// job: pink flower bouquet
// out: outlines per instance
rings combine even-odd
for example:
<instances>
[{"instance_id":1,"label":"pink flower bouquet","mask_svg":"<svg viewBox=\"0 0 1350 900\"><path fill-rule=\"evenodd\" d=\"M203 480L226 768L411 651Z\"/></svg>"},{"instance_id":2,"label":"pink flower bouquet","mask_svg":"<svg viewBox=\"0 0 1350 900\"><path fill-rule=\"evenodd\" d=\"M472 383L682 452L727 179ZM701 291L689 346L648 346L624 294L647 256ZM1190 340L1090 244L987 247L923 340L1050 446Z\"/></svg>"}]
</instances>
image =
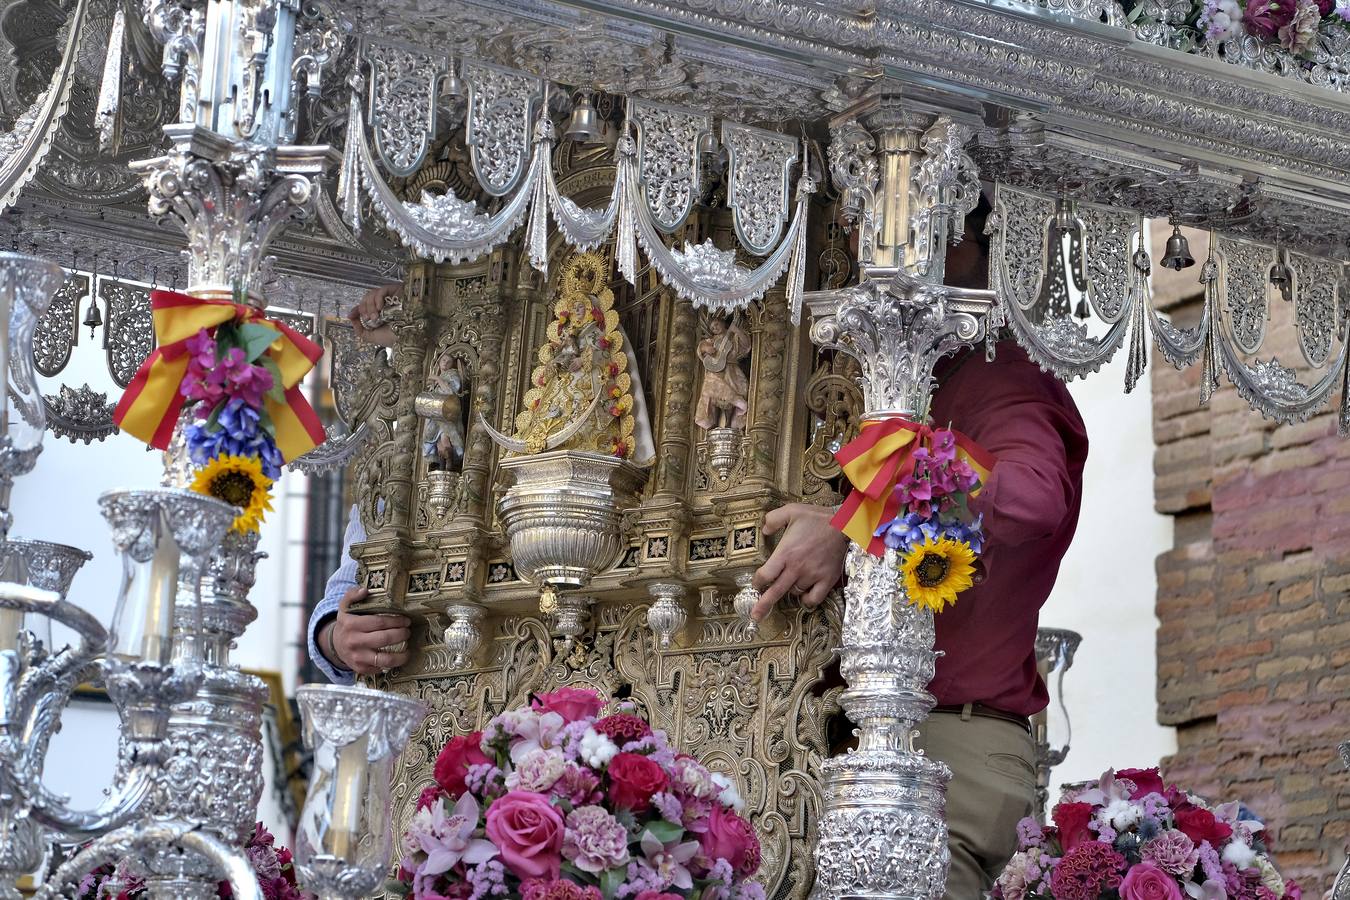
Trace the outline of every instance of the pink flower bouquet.
<instances>
[{"instance_id":1,"label":"pink flower bouquet","mask_svg":"<svg viewBox=\"0 0 1350 900\"><path fill-rule=\"evenodd\" d=\"M763 888L747 879L759 869L761 846L750 824L740 814L742 802L732 782L686 755L674 753L663 732L653 729L629 707L601 717L604 700L595 691L566 687L532 700L529 708L508 711L491 720L483 731L452 739L439 754L434 770L435 784L422 791L414 818L405 835L399 877L388 890L418 900L682 900L764 900Z\"/></svg>"},{"instance_id":2,"label":"pink flower bouquet","mask_svg":"<svg viewBox=\"0 0 1350 900\"><path fill-rule=\"evenodd\" d=\"M1263 824L1236 802L1210 808L1200 798L1164 784L1157 769L1107 771L1096 786L1068 791L1052 812L1052 827L1025 818L1019 825L1019 849L1000 876L991 895L996 900L1299 900L1303 894L1295 882L1281 878L1262 839Z\"/></svg>"}]
</instances>

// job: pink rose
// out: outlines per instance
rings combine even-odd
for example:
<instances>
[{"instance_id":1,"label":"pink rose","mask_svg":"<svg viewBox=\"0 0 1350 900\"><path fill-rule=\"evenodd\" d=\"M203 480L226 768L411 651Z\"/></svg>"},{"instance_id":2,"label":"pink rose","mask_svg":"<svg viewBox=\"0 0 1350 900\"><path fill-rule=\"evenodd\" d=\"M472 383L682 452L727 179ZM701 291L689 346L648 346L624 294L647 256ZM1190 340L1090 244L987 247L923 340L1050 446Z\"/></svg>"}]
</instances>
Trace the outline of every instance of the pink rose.
<instances>
[{"instance_id":1,"label":"pink rose","mask_svg":"<svg viewBox=\"0 0 1350 900\"><path fill-rule=\"evenodd\" d=\"M489 839L498 847L503 864L522 880L544 878L555 880L560 877L564 831L564 822L560 813L540 794L521 791L510 791L489 805L486 817L486 832Z\"/></svg>"},{"instance_id":2,"label":"pink rose","mask_svg":"<svg viewBox=\"0 0 1350 900\"><path fill-rule=\"evenodd\" d=\"M659 765L647 756L631 753L619 753L609 762L608 773L610 784L609 794L616 808L644 812L651 806L651 799L654 794L665 790L669 785L669 777Z\"/></svg>"},{"instance_id":3,"label":"pink rose","mask_svg":"<svg viewBox=\"0 0 1350 900\"><path fill-rule=\"evenodd\" d=\"M480 764L489 764L494 762L481 751L482 732L475 732L469 735L452 738L438 756L434 766L434 777L438 785L445 790L452 799L458 799L466 790L464 779L470 766Z\"/></svg>"},{"instance_id":4,"label":"pink rose","mask_svg":"<svg viewBox=\"0 0 1350 900\"><path fill-rule=\"evenodd\" d=\"M564 686L546 694L531 698L531 707L540 713L554 712L560 715L565 722L570 722L593 718L598 715L605 702L596 691Z\"/></svg>"},{"instance_id":5,"label":"pink rose","mask_svg":"<svg viewBox=\"0 0 1350 900\"><path fill-rule=\"evenodd\" d=\"M741 877L749 877L758 870L761 858L761 847L753 829L747 821L735 813L718 804L714 804L707 821L706 831L699 835L699 843L704 854L711 860L725 859Z\"/></svg>"},{"instance_id":6,"label":"pink rose","mask_svg":"<svg viewBox=\"0 0 1350 900\"><path fill-rule=\"evenodd\" d=\"M1119 890L1122 900L1183 900L1183 896L1176 880L1152 864L1147 862L1135 865L1128 871L1120 885Z\"/></svg>"}]
</instances>

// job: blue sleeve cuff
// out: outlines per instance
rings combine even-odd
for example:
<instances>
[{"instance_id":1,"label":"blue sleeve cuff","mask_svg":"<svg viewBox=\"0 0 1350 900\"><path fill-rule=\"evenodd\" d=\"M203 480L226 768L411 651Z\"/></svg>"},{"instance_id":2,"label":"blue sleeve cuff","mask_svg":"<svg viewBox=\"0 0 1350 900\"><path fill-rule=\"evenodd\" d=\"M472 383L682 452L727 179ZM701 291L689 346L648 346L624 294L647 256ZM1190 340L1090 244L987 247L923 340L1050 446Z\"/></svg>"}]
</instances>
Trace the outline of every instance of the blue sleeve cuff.
<instances>
[{"instance_id":1,"label":"blue sleeve cuff","mask_svg":"<svg viewBox=\"0 0 1350 900\"><path fill-rule=\"evenodd\" d=\"M319 627L328 619L336 616L338 609L338 599L327 595L315 608L309 620L308 633L308 646L310 657L314 663L333 684L350 685L354 683L354 673L336 665L327 658L317 644Z\"/></svg>"}]
</instances>

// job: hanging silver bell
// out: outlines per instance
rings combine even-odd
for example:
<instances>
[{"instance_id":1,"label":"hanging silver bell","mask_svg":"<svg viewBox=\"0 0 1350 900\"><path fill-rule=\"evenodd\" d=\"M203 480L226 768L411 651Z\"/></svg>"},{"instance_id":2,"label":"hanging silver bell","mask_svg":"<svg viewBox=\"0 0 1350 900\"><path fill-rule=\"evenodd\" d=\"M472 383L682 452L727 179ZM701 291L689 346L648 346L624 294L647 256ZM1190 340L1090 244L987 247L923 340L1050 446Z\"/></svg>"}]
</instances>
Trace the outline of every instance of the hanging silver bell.
<instances>
[{"instance_id":1,"label":"hanging silver bell","mask_svg":"<svg viewBox=\"0 0 1350 900\"><path fill-rule=\"evenodd\" d=\"M463 98L466 93L464 85L458 74L458 67L452 59L446 78L441 82L440 97L444 100L455 100Z\"/></svg>"},{"instance_id":2,"label":"hanging silver bell","mask_svg":"<svg viewBox=\"0 0 1350 900\"><path fill-rule=\"evenodd\" d=\"M1182 234L1179 225L1174 225L1173 234L1167 239L1165 253L1161 263L1164 267L1178 271L1195 265L1196 261L1191 253L1187 238Z\"/></svg>"},{"instance_id":3,"label":"hanging silver bell","mask_svg":"<svg viewBox=\"0 0 1350 900\"><path fill-rule=\"evenodd\" d=\"M576 95L573 109L568 126L564 133L565 137L579 144L597 143L603 136L603 124L592 102L592 92L588 90L579 90Z\"/></svg>"},{"instance_id":4,"label":"hanging silver bell","mask_svg":"<svg viewBox=\"0 0 1350 900\"><path fill-rule=\"evenodd\" d=\"M1288 262L1287 251L1282 248L1278 251L1276 261L1269 273L1270 284L1278 290L1283 300L1287 302L1292 300L1293 274Z\"/></svg>"},{"instance_id":5,"label":"hanging silver bell","mask_svg":"<svg viewBox=\"0 0 1350 900\"><path fill-rule=\"evenodd\" d=\"M93 340L96 331L103 323L100 311L96 299L91 298L87 313L82 324L90 329L90 339Z\"/></svg>"}]
</instances>

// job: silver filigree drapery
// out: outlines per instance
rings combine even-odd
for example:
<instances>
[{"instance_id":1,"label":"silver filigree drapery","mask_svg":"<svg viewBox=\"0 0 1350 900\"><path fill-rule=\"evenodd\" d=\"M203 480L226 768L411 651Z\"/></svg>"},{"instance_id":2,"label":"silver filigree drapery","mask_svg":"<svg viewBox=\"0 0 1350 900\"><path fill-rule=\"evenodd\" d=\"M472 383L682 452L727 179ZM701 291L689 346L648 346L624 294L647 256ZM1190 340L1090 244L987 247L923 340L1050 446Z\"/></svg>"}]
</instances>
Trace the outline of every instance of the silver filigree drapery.
<instances>
[{"instance_id":1,"label":"silver filigree drapery","mask_svg":"<svg viewBox=\"0 0 1350 900\"><path fill-rule=\"evenodd\" d=\"M797 140L731 124L727 131L743 153L730 198L738 236L743 229L756 244L748 250L769 254L754 270L739 263L736 249L721 249L710 240L672 250L665 245L661 230L683 223L694 201L699 141L711 123L680 109L630 101L634 117L644 116L654 149L646 154L648 173L644 182L640 144L626 124L619 141L617 176L609 203L602 209L584 209L559 192L550 162L557 135L546 108L540 108L534 127L534 150L527 160L519 154L519 139L512 137L516 113L531 106L536 79L526 75L510 82L507 70L465 62L464 70L496 87L495 95L484 91L478 105L489 112L488 98L495 97L502 118L493 142L481 143L482 166L474 164L485 189L491 187L485 177L507 184L520 161L522 176L499 210L490 214L450 190L440 194L424 193L417 202L402 200L385 180L368 145L364 112L354 101L349 109L347 138L338 191L346 221L359 230L362 192L389 227L420 257L455 263L479 258L505 242L528 214L526 245L532 265L546 272L549 214L553 216L568 244L590 249L615 234L618 270L636 284L639 245L663 281L696 305L720 311L738 310L761 297L788 272L786 291L794 322L798 321L805 275L806 217L815 182L805 173L798 179L792 217L784 235L785 185L797 158ZM471 114L468 127L485 132ZM678 139L688 141L678 154L673 148Z\"/></svg>"},{"instance_id":2,"label":"silver filigree drapery","mask_svg":"<svg viewBox=\"0 0 1350 900\"><path fill-rule=\"evenodd\" d=\"M543 82L537 77L486 63L466 61L463 66L463 78L468 85L469 103L465 128L472 166L481 186L491 196L502 197L517 189L525 177L531 158L531 139L535 112L544 95Z\"/></svg>"},{"instance_id":3,"label":"silver filigree drapery","mask_svg":"<svg viewBox=\"0 0 1350 900\"><path fill-rule=\"evenodd\" d=\"M415 173L425 159L436 124L437 87L448 68L449 60L445 54L436 54L368 40L361 50L370 70L367 112L376 151L382 164L394 177L407 177Z\"/></svg>"},{"instance_id":4,"label":"silver filigree drapery","mask_svg":"<svg viewBox=\"0 0 1350 900\"><path fill-rule=\"evenodd\" d=\"M87 0L80 0L70 13L64 29L60 61L54 70L49 84L15 120L10 130L0 134L0 210L7 209L17 198L20 192L37 173L38 168L50 149L59 125L68 108L82 41L86 38Z\"/></svg>"},{"instance_id":5,"label":"silver filigree drapery","mask_svg":"<svg viewBox=\"0 0 1350 900\"><path fill-rule=\"evenodd\" d=\"M799 141L788 135L723 121L722 140L728 151L727 187L736 233L743 247L756 256L766 255L777 245L789 215L790 179L792 168L799 158Z\"/></svg>"},{"instance_id":6,"label":"silver filigree drapery","mask_svg":"<svg viewBox=\"0 0 1350 900\"><path fill-rule=\"evenodd\" d=\"M709 114L629 98L629 118L636 129L637 141L637 173L641 196L655 228L662 233L673 233L683 224L692 210L699 184L699 149L704 136L711 133L712 121Z\"/></svg>"},{"instance_id":7,"label":"silver filigree drapery","mask_svg":"<svg viewBox=\"0 0 1350 900\"><path fill-rule=\"evenodd\" d=\"M1302 422L1326 405L1337 388L1342 387L1341 431L1350 431L1350 368L1347 364L1347 321L1337 313L1344 301L1343 265L1337 261L1215 234L1210 258L1199 268L1206 295L1200 323L1186 330L1173 325L1154 309L1148 294L1149 257L1140 239L1143 218L1137 213L1087 203L1071 204L1036 193L999 184L989 225L991 236L990 282L1001 298L1000 315L1034 361L1067 381L1100 369L1129 338L1126 390L1134 388L1146 367L1146 331L1151 333L1163 357L1178 368L1200 363L1203 367L1200 402L1208 402L1224 372L1242 397L1262 415L1282 423ZM1301 352L1313 369L1315 382L1303 384L1294 370L1275 359L1244 360L1260 352L1270 313L1272 281L1287 285L1284 295L1293 302ZM1066 310L1057 312L1047 285L1054 279L1066 291L1073 287L1107 330L1098 338ZM1071 233L1080 236L1077 254L1053 242ZM1332 354L1338 335L1341 339L1339 353Z\"/></svg>"}]
</instances>

